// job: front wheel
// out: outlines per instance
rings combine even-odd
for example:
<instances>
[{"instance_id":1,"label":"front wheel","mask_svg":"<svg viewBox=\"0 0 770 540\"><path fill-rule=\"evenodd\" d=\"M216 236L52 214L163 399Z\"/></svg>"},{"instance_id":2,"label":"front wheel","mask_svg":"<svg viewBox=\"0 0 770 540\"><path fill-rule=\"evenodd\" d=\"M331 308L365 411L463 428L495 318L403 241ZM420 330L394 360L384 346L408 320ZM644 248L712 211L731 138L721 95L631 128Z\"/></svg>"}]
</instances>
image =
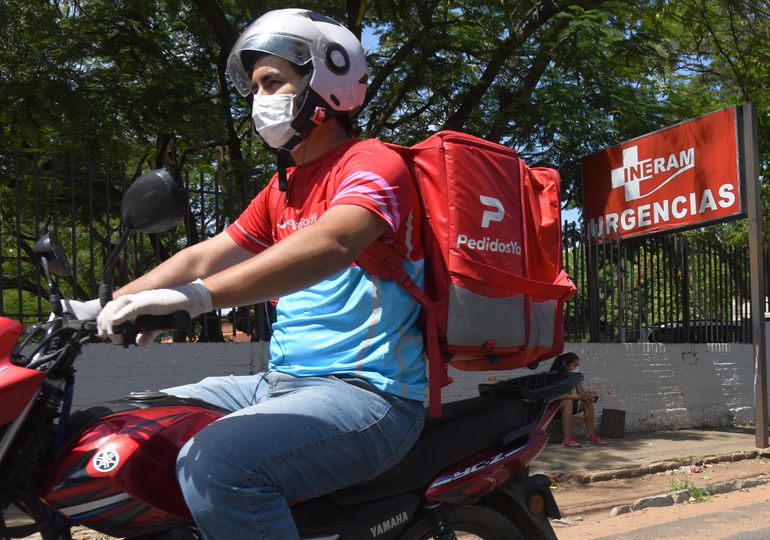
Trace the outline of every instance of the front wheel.
<instances>
[{"instance_id":1,"label":"front wheel","mask_svg":"<svg viewBox=\"0 0 770 540\"><path fill-rule=\"evenodd\" d=\"M507 518L497 511L483 506L473 505L464 505L457 507L451 507L450 512L452 522L458 540L524 540L524 536ZM428 540L433 538L429 521L427 517L419 521L402 536L399 540Z\"/></svg>"}]
</instances>

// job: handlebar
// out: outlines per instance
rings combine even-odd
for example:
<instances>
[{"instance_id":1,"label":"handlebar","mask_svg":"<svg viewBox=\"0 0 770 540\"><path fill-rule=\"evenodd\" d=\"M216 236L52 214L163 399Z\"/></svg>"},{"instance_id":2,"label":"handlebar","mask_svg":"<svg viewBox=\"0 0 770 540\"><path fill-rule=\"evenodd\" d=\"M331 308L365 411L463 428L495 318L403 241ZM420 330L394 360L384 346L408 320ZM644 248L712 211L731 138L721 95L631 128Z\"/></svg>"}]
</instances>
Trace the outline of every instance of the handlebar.
<instances>
[{"instance_id":1,"label":"handlebar","mask_svg":"<svg viewBox=\"0 0 770 540\"><path fill-rule=\"evenodd\" d=\"M141 332L164 330L169 330L189 332L191 328L191 319L189 313L183 310L180 310L167 315L138 315L135 320L130 320L115 326L113 329L114 333L122 335L123 339L123 346L126 347L130 344L135 342L136 335Z\"/></svg>"},{"instance_id":2,"label":"handlebar","mask_svg":"<svg viewBox=\"0 0 770 540\"><path fill-rule=\"evenodd\" d=\"M164 330L191 332L191 319L188 313L182 309L173 313L165 315L139 315L133 320L126 321L114 327L113 332L123 337L123 346L126 347L130 344L135 342L136 335L141 332ZM68 320L63 322L64 327L72 330L83 331L94 335L98 332L96 320Z\"/></svg>"},{"instance_id":3,"label":"handlebar","mask_svg":"<svg viewBox=\"0 0 770 540\"><path fill-rule=\"evenodd\" d=\"M27 328L27 335L21 338L14 348L12 354L12 360L15 364L32 369L44 369L49 373L64 373L60 368L69 366L80 351L80 345L88 341L98 333L97 321L93 319L83 320L68 318L72 315L66 314L43 323L34 324ZM123 347L135 342L138 333L161 330L191 331L191 318L187 312L181 310L170 314L161 316L141 315L134 319L115 326L112 332L122 336ZM31 351L25 349L29 345L34 346Z\"/></svg>"}]
</instances>

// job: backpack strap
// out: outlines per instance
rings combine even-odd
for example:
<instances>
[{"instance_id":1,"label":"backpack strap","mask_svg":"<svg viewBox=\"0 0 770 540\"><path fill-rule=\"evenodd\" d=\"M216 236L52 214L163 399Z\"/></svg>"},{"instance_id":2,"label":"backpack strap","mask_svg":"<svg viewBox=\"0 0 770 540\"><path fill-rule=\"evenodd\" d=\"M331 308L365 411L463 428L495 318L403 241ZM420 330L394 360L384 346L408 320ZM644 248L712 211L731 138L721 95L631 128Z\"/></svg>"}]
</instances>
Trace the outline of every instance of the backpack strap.
<instances>
[{"instance_id":1,"label":"backpack strap","mask_svg":"<svg viewBox=\"0 0 770 540\"><path fill-rule=\"evenodd\" d=\"M356 259L356 263L369 273L381 278L394 281L411 295L414 300L421 306L424 319L425 340L428 363L429 395L429 416L437 418L441 416L441 387L451 382L440 348L438 333L438 324L436 318L436 310L433 302L421 288L417 285L403 268L403 259L394 247L378 241L371 245Z\"/></svg>"}]
</instances>

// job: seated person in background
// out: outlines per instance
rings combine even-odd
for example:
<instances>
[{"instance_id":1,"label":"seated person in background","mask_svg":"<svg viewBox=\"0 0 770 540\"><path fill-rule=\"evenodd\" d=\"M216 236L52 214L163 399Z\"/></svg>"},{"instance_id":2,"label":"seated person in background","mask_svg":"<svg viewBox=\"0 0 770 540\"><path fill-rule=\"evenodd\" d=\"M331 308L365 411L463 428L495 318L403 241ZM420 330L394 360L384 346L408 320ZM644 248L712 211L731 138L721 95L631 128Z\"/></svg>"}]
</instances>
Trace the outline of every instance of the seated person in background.
<instances>
[{"instance_id":1,"label":"seated person in background","mask_svg":"<svg viewBox=\"0 0 770 540\"><path fill-rule=\"evenodd\" d=\"M563 398L560 413L562 422L563 436L562 444L569 447L578 447L582 446L572 437L572 427L574 415L584 413L587 436L586 442L590 444L603 445L607 442L596 434L595 423L595 412L594 405L599 396L597 392L583 387L582 383L578 383L570 395ZM562 354L555 358L550 368L549 372L575 372L579 371L580 358L573 351Z\"/></svg>"}]
</instances>

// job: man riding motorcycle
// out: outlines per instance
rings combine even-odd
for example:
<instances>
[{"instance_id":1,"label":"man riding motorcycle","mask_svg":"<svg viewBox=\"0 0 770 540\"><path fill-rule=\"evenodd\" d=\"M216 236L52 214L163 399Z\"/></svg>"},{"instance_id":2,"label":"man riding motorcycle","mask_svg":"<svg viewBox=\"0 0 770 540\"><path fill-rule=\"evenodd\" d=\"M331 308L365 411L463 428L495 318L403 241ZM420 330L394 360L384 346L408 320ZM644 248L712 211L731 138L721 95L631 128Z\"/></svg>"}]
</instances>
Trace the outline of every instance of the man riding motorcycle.
<instances>
[{"instance_id":1,"label":"man riding motorcycle","mask_svg":"<svg viewBox=\"0 0 770 540\"><path fill-rule=\"evenodd\" d=\"M417 325L419 306L397 283L373 277L353 262L374 242L391 243L403 257L404 268L416 283L422 284L423 261L418 200L409 172L401 158L379 141L352 138L349 119L364 103L367 81L365 55L359 40L342 25L323 15L297 8L269 12L247 27L229 54L228 73L244 98L253 95L254 130L266 147L278 154L278 172L236 221L218 236L181 251L147 274L119 289L97 317L100 334L112 337L114 325L141 314L161 315L184 309L193 317L217 308L251 304L279 297L267 371L253 376L208 378L196 384L166 389L172 395L200 398L231 412L198 433L182 448L177 461L177 477L194 518L205 538L299 538L287 501L316 497L374 477L398 462L417 440L424 423L423 397L426 383L422 333ZM147 333L137 336L140 346L149 343L155 336ZM280 205L272 205L278 191Z\"/></svg>"}]
</instances>

